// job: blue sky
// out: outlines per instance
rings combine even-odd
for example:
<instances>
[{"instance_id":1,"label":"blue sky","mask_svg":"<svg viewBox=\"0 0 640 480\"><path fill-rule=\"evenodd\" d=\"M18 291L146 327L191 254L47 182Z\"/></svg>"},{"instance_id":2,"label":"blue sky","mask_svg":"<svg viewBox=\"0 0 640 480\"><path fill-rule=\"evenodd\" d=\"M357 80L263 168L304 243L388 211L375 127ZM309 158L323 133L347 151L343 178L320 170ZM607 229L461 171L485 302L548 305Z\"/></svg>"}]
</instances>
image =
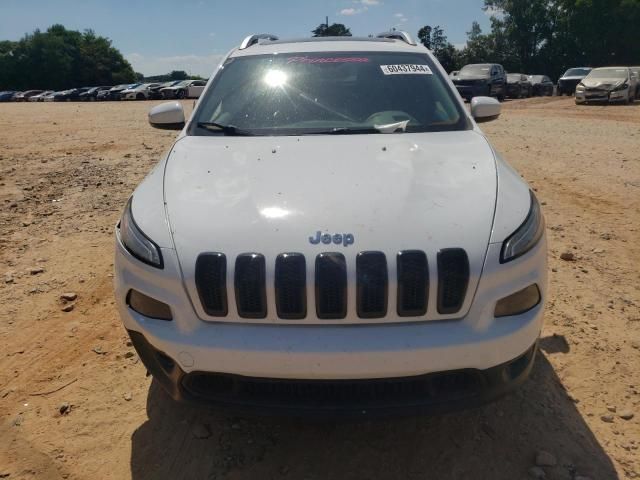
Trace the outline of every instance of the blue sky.
<instances>
[{"instance_id":1,"label":"blue sky","mask_svg":"<svg viewBox=\"0 0 640 480\"><path fill-rule=\"evenodd\" d=\"M82 30L90 28L99 34L110 38L137 70L147 75L165 73L174 69L186 70L190 73L209 76L219 58L248 34L266 32L276 34L282 38L306 36L329 15L329 22L345 23L355 35L367 35L395 27L408 31L415 36L420 27L426 24L442 26L451 43L463 45L472 21L477 20L485 30L489 28L489 18L482 10L483 0L226 0L54 0L0 0L0 39L16 40L37 28L44 29L55 23L61 23L68 28Z\"/></svg>"}]
</instances>

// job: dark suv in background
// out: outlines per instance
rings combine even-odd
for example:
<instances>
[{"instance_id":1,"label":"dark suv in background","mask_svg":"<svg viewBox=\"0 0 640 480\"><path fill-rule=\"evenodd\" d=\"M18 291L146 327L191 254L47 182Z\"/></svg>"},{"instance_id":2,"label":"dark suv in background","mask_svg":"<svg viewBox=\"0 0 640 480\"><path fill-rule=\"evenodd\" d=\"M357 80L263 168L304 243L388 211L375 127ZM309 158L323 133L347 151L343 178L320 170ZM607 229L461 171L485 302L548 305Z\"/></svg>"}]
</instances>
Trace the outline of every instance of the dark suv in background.
<instances>
[{"instance_id":1,"label":"dark suv in background","mask_svg":"<svg viewBox=\"0 0 640 480\"><path fill-rule=\"evenodd\" d=\"M571 68L566 71L563 76L559 78L558 82L557 91L558 96L567 95L574 95L577 85L591 72L592 68L588 67L579 67L577 68Z\"/></svg>"},{"instance_id":2,"label":"dark suv in background","mask_svg":"<svg viewBox=\"0 0 640 480\"><path fill-rule=\"evenodd\" d=\"M471 64L463 67L458 74L452 81L463 98L468 101L477 96L486 96L495 97L502 101L506 97L507 83L507 78L503 67L498 64Z\"/></svg>"}]
</instances>

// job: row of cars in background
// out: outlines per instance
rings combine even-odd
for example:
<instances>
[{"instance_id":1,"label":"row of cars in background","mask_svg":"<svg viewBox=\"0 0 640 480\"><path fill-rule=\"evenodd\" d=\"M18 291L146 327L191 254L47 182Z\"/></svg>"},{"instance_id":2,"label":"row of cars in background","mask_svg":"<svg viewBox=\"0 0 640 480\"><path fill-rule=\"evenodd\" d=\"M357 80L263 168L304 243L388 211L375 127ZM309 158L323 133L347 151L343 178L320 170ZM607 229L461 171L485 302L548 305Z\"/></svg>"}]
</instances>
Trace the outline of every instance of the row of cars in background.
<instances>
[{"instance_id":1,"label":"row of cars in background","mask_svg":"<svg viewBox=\"0 0 640 480\"><path fill-rule=\"evenodd\" d=\"M500 64L470 64L457 71L451 72L450 77L462 97L468 101L475 96L488 96L495 97L502 101L506 98L527 98L533 96L553 95L554 85L550 78L544 75L527 75L520 73L507 73Z\"/></svg>"},{"instance_id":2,"label":"row of cars in background","mask_svg":"<svg viewBox=\"0 0 640 480\"><path fill-rule=\"evenodd\" d=\"M30 90L22 92L10 91L0 92L0 101L35 102L66 101L100 101L133 100L170 99L198 98L206 86L206 80L183 80L160 83L144 83L124 84L113 86L103 86L74 88L61 91L43 90Z\"/></svg>"},{"instance_id":3,"label":"row of cars in background","mask_svg":"<svg viewBox=\"0 0 640 480\"><path fill-rule=\"evenodd\" d=\"M630 103L640 98L640 66L633 67L603 67L594 69L587 67L573 68L568 70L558 81L558 95L575 95L576 104L612 102Z\"/></svg>"},{"instance_id":4,"label":"row of cars in background","mask_svg":"<svg viewBox=\"0 0 640 480\"><path fill-rule=\"evenodd\" d=\"M487 96L496 97L501 101L508 97L513 98L527 98L533 96L552 96L555 92L559 95L575 95L577 104L592 102L620 102L629 103L640 97L640 67L606 67L593 69L588 67L570 68L558 81L557 87L547 75L527 75L519 73L507 73L500 64L471 64L465 66L459 71L451 72L450 77L462 97L468 101L475 96Z\"/></svg>"}]
</instances>

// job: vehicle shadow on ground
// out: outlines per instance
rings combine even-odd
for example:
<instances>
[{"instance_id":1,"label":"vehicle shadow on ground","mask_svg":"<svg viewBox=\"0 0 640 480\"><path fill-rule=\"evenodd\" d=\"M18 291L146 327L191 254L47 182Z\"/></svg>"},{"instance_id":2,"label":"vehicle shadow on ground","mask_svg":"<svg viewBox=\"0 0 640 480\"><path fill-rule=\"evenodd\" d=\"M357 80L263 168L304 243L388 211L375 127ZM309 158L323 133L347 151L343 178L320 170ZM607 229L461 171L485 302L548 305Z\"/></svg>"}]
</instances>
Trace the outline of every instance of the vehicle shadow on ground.
<instances>
[{"instance_id":1,"label":"vehicle shadow on ground","mask_svg":"<svg viewBox=\"0 0 640 480\"><path fill-rule=\"evenodd\" d=\"M617 475L611 461L588 427L556 375L545 355L561 355L569 351L562 336L542 338L532 376L521 389L497 402L478 409L442 416L351 422L327 422L274 419L245 419L223 415L207 408L179 405L172 401L155 381L150 388L147 403L148 420L132 434L131 470L133 479L264 479L279 478L302 479L528 479L528 471L535 463L536 453L542 449L557 457L557 466L544 468L547 479L574 479L578 474L595 479L616 479Z\"/></svg>"}]
</instances>

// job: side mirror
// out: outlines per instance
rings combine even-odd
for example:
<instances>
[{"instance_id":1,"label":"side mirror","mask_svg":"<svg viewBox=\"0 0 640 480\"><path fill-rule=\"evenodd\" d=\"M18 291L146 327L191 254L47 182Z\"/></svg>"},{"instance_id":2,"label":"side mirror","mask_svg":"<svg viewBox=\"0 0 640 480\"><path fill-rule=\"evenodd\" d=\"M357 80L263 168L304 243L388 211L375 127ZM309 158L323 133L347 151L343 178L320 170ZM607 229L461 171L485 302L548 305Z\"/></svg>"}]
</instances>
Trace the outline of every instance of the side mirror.
<instances>
[{"instance_id":1,"label":"side mirror","mask_svg":"<svg viewBox=\"0 0 640 480\"><path fill-rule=\"evenodd\" d=\"M501 106L499 101L490 97L474 97L471 101L471 115L477 123L491 121L498 118L501 112Z\"/></svg>"},{"instance_id":2,"label":"side mirror","mask_svg":"<svg viewBox=\"0 0 640 480\"><path fill-rule=\"evenodd\" d=\"M185 117L182 105L178 102L166 102L152 108L148 115L148 119L151 126L155 128L171 130L180 130L184 128L185 124Z\"/></svg>"}]
</instances>

